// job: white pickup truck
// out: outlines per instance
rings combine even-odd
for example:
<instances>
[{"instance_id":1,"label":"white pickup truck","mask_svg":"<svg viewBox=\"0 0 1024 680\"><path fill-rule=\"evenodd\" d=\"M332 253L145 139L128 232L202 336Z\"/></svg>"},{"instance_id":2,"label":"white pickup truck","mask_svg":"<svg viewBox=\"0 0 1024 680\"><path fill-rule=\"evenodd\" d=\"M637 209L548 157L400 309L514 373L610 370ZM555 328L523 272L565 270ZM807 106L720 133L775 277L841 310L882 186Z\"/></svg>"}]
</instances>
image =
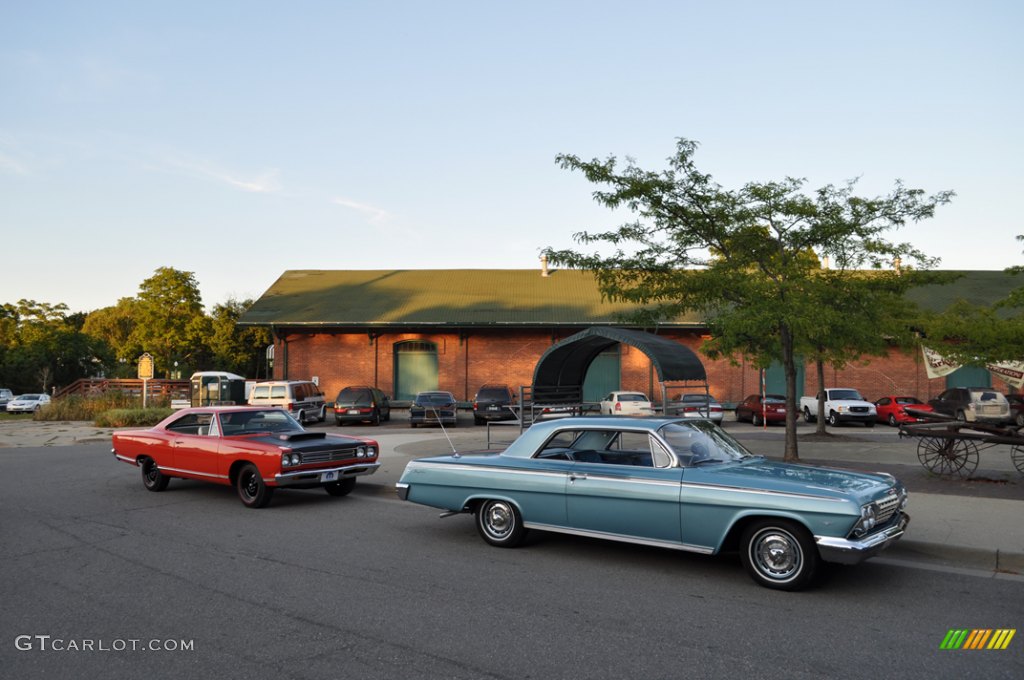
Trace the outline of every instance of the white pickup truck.
<instances>
[{"instance_id":1,"label":"white pickup truck","mask_svg":"<svg viewBox=\"0 0 1024 680\"><path fill-rule=\"evenodd\" d=\"M827 424L834 426L846 422L861 422L867 427L873 427L878 419L875 406L863 398L857 390L850 388L828 388L824 390L824 413ZM806 422L811 423L816 421L818 412L818 401L823 396L820 392L818 396L802 396L800 400L800 408Z\"/></svg>"}]
</instances>

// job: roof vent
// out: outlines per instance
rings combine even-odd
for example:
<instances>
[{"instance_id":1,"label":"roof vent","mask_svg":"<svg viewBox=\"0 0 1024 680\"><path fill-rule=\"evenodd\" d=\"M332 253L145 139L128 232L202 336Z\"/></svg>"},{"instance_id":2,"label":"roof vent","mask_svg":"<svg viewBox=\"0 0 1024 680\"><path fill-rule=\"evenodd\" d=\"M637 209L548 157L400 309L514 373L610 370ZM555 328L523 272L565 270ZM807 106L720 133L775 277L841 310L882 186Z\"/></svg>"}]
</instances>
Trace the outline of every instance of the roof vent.
<instances>
[{"instance_id":1,"label":"roof vent","mask_svg":"<svg viewBox=\"0 0 1024 680\"><path fill-rule=\"evenodd\" d=\"M545 254L540 257L541 269L541 277L549 277L548 260Z\"/></svg>"}]
</instances>

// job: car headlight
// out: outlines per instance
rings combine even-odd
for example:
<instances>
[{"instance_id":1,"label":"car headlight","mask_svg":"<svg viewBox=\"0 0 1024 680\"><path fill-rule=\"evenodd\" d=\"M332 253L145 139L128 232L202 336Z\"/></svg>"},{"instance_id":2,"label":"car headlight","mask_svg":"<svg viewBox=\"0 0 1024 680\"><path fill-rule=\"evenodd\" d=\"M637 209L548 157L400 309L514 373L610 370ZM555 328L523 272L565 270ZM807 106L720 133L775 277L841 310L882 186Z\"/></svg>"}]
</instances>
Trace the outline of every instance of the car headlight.
<instances>
[{"instance_id":1,"label":"car headlight","mask_svg":"<svg viewBox=\"0 0 1024 680\"><path fill-rule=\"evenodd\" d=\"M358 458L362 458L366 456L366 451L365 447L361 446L356 448L356 457Z\"/></svg>"},{"instance_id":2,"label":"car headlight","mask_svg":"<svg viewBox=\"0 0 1024 680\"><path fill-rule=\"evenodd\" d=\"M281 461L282 467L297 466L302 464L301 457L298 453L291 453L287 452L282 454L282 458Z\"/></svg>"},{"instance_id":3,"label":"car headlight","mask_svg":"<svg viewBox=\"0 0 1024 680\"><path fill-rule=\"evenodd\" d=\"M376 448L371 446L367 448L367 457L376 457L377 453Z\"/></svg>"},{"instance_id":4,"label":"car headlight","mask_svg":"<svg viewBox=\"0 0 1024 680\"><path fill-rule=\"evenodd\" d=\"M864 505L861 509L861 518L854 527L853 532L855 536L861 536L872 530L877 525L877 507L874 502Z\"/></svg>"}]
</instances>

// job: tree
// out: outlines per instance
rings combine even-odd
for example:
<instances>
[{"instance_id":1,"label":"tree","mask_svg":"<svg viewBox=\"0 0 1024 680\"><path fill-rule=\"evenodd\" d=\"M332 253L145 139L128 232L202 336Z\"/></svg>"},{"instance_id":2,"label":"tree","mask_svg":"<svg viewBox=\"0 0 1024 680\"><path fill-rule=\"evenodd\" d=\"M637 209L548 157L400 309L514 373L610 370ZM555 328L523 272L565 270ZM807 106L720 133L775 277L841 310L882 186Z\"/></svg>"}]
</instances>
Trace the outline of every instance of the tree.
<instances>
[{"instance_id":1,"label":"tree","mask_svg":"<svg viewBox=\"0 0 1024 680\"><path fill-rule=\"evenodd\" d=\"M135 326L130 336L130 341L153 355L159 373L166 375L173 370L175 362L179 362L179 371L188 366L201 366L208 355L207 340L211 333L210 320L204 315L199 288L193 273L162 266L149 278L142 283L134 305Z\"/></svg>"},{"instance_id":2,"label":"tree","mask_svg":"<svg viewBox=\"0 0 1024 680\"><path fill-rule=\"evenodd\" d=\"M0 381L20 391L50 391L54 385L65 384L96 373L111 359L108 347L102 342L90 337L79 330L82 320L80 315L69 314L65 304L54 305L22 299L16 305L4 304L0 310Z\"/></svg>"},{"instance_id":3,"label":"tree","mask_svg":"<svg viewBox=\"0 0 1024 680\"><path fill-rule=\"evenodd\" d=\"M790 178L777 182L749 183L736 190L725 190L694 164L697 143L681 138L665 172L644 171L630 160L621 172L614 157L584 161L574 155L559 155L556 160L564 168L581 172L589 181L607 188L593 192L596 201L612 209L626 208L639 217L609 232L575 234L577 244L609 246L611 253L545 249L545 253L552 263L594 271L603 296L643 306L633 320L640 323L670 319L689 311L699 312L708 323L714 338L709 351L726 356L745 354L764 367L774 360L782 361L786 382L787 410L785 458L798 459L796 436L796 355L812 345L829 279L823 276L819 257L828 256L841 272L886 266L898 259L908 267L926 268L934 262L909 244L892 243L882 238L887 231L933 216L935 208L952 200L952 191L926 196L922 190L907 189L899 181L887 197L865 198L854 195L855 181L819 188L812 197L802 193L805 180Z\"/></svg>"},{"instance_id":4,"label":"tree","mask_svg":"<svg viewBox=\"0 0 1024 680\"><path fill-rule=\"evenodd\" d=\"M262 363L263 352L271 341L269 330L264 328L250 328L238 329L237 324L238 320L253 303L251 299L240 301L230 299L224 303L216 305L212 312L212 334L210 345L214 368L238 373L244 376L257 377Z\"/></svg>"},{"instance_id":5,"label":"tree","mask_svg":"<svg viewBox=\"0 0 1024 680\"><path fill-rule=\"evenodd\" d=\"M111 368L113 373L118 377L125 378L136 377L136 360L144 351L143 347L133 340L133 335L136 325L135 298L121 298L116 305L92 311L86 317L81 330L89 336L105 342L110 348L116 360Z\"/></svg>"}]
</instances>

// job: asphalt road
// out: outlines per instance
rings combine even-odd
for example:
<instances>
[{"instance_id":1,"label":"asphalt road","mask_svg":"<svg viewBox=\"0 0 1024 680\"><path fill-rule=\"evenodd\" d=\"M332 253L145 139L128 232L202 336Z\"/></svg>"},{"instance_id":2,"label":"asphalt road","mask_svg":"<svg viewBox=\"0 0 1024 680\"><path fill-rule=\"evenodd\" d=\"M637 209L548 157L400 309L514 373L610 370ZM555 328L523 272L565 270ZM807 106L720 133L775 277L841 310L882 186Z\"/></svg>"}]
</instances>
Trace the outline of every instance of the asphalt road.
<instances>
[{"instance_id":1,"label":"asphalt road","mask_svg":"<svg viewBox=\"0 0 1024 680\"><path fill-rule=\"evenodd\" d=\"M616 678L749 677L822 678L1024 678L1024 630L1005 651L951 651L938 648L950 628L1017 628L1024 617L1024 579L996 579L965 571L915 568L878 561L833 570L821 586L802 593L774 592L755 586L732 555L712 558L573 537L538 534L522 549L504 550L484 545L467 516L439 519L436 511L396 500L390 475L361 479L353 495L337 500L320 491L279 491L269 509L245 509L230 488L174 479L163 494L144 491L136 468L114 461L107 444L0 450L4 473L0 482L0 674L6 678L456 678Z\"/></svg>"}]
</instances>

